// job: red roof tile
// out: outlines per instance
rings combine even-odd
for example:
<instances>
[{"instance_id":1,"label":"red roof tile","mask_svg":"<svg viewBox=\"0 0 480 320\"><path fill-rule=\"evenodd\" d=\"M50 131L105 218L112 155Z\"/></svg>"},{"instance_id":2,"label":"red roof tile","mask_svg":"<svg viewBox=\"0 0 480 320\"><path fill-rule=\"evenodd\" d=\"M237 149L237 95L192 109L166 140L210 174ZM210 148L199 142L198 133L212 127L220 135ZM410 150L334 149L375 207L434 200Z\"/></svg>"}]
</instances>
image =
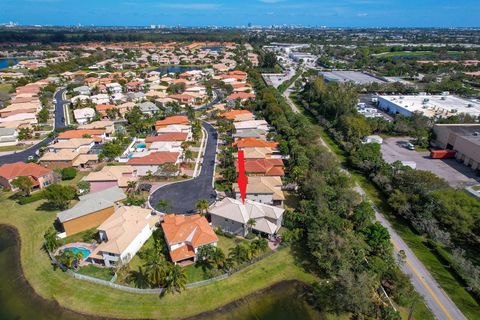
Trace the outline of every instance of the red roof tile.
<instances>
[{"instance_id":1,"label":"red roof tile","mask_svg":"<svg viewBox=\"0 0 480 320\"><path fill-rule=\"evenodd\" d=\"M142 157L134 157L130 159L129 158L128 164L131 165L158 165L166 163L175 163L179 157L179 153L177 152L153 152L146 156Z\"/></svg>"},{"instance_id":2,"label":"red roof tile","mask_svg":"<svg viewBox=\"0 0 480 320\"><path fill-rule=\"evenodd\" d=\"M5 164L0 167L0 176L5 178L9 180L21 176L28 176L37 178L45 175L53 171L43 167L34 163L29 163L17 162L10 164Z\"/></svg>"},{"instance_id":3,"label":"red roof tile","mask_svg":"<svg viewBox=\"0 0 480 320\"><path fill-rule=\"evenodd\" d=\"M160 134L157 136L147 136L145 140L146 143L148 143L160 141L184 141L187 139L188 135L187 133L177 132L173 132L171 133Z\"/></svg>"}]
</instances>

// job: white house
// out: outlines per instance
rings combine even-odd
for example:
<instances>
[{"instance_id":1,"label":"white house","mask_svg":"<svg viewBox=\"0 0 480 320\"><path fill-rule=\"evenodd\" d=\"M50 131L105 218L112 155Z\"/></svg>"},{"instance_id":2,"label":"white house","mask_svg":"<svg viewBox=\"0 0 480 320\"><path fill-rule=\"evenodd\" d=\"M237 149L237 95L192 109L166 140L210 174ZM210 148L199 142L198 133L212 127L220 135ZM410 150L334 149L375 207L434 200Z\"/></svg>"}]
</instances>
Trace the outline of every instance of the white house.
<instances>
[{"instance_id":1,"label":"white house","mask_svg":"<svg viewBox=\"0 0 480 320\"><path fill-rule=\"evenodd\" d=\"M95 117L95 111L93 108L87 107L86 108L78 109L73 110L74 116L78 124L85 124Z\"/></svg>"},{"instance_id":2,"label":"white house","mask_svg":"<svg viewBox=\"0 0 480 320\"><path fill-rule=\"evenodd\" d=\"M93 250L88 259L92 262L104 265L108 267L116 266L120 263L126 264L131 260L152 234L160 220L160 216L152 215L151 210L142 208L137 206L123 206L119 208L96 229L99 231L99 237L102 242L97 248Z\"/></svg>"},{"instance_id":3,"label":"white house","mask_svg":"<svg viewBox=\"0 0 480 320\"><path fill-rule=\"evenodd\" d=\"M6 146L13 146L18 144L18 134L15 128L0 128L0 145L1 147Z\"/></svg>"},{"instance_id":4,"label":"white house","mask_svg":"<svg viewBox=\"0 0 480 320\"><path fill-rule=\"evenodd\" d=\"M113 82L105 85L109 93L113 94L116 93L121 93L122 91L122 87L119 83L115 83Z\"/></svg>"}]
</instances>

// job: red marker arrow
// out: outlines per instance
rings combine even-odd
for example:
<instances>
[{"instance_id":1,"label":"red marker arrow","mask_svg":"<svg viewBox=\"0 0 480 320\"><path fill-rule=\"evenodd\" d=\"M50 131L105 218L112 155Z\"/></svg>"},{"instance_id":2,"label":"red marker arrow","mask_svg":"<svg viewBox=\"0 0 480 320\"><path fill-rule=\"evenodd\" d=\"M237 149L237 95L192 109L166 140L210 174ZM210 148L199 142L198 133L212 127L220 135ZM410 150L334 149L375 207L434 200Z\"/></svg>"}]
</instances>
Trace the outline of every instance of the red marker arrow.
<instances>
[{"instance_id":1,"label":"red marker arrow","mask_svg":"<svg viewBox=\"0 0 480 320\"><path fill-rule=\"evenodd\" d=\"M245 168L244 151L239 149L238 154L238 175L237 182L240 190L242 201L243 204L245 202L246 192L248 180L247 176L245 174Z\"/></svg>"}]
</instances>

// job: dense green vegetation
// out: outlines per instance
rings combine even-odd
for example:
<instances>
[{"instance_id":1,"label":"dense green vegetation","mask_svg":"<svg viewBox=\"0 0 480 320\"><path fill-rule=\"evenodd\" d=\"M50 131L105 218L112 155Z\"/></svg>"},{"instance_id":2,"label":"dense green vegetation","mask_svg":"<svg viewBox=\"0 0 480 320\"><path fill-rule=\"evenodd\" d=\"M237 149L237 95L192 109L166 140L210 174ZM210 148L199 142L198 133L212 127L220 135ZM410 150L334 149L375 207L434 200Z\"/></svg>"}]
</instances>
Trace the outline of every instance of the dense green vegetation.
<instances>
[{"instance_id":1,"label":"dense green vegetation","mask_svg":"<svg viewBox=\"0 0 480 320\"><path fill-rule=\"evenodd\" d=\"M390 209L397 215L406 221L420 234L427 236L436 250L469 287L472 293L478 297L480 290L480 271L475 262L478 251L480 216L480 202L469 196L463 191L450 188L447 182L428 171L414 170L397 163L390 165L383 161L379 146L374 144L360 144L361 138L374 132L372 122L357 114L355 108L356 98L353 87L334 84L324 84L320 79L314 79L300 95L300 102L320 119L333 138L347 153L349 165L365 175L383 194ZM396 119L390 130L399 131L409 126L412 133L417 133L417 140L429 133L423 117L415 117L405 122L404 118ZM467 308L474 302L470 301L464 304Z\"/></svg>"},{"instance_id":2,"label":"dense green vegetation","mask_svg":"<svg viewBox=\"0 0 480 320\"><path fill-rule=\"evenodd\" d=\"M287 152L292 156L287 166L292 182L299 184L300 207L286 213L284 223L291 231L296 230L300 231L302 242L306 244L306 254L304 264L310 271L320 275L324 279L315 286L312 301L320 310L331 312L350 312L358 317L382 317L386 319L397 319L400 315L392 310L379 293L381 283L397 304L410 307L419 299L407 277L400 272L393 257L388 232L380 225L373 222L373 211L369 204L363 201L352 189L352 180L339 170L339 164L334 155L317 144L318 132L314 131L307 118L300 114L294 114L277 91L264 85L258 73L250 72L258 96L256 110L264 116L276 129L276 140L284 144L283 152Z\"/></svg>"}]
</instances>

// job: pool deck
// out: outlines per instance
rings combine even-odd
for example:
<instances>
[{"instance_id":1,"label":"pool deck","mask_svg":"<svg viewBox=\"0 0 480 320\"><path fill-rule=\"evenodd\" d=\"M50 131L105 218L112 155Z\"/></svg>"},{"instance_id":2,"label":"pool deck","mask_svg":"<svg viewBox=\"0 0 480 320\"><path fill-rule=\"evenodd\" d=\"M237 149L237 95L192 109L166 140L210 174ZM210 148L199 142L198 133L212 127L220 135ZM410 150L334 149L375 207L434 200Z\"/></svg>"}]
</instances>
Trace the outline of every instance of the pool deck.
<instances>
[{"instance_id":1,"label":"pool deck","mask_svg":"<svg viewBox=\"0 0 480 320\"><path fill-rule=\"evenodd\" d=\"M75 243L70 243L62 246L56 249L54 253L54 255L58 255L60 252L70 248L84 248L91 251L89 252L92 252L97 246L94 244L87 243L81 242L73 242Z\"/></svg>"}]
</instances>

